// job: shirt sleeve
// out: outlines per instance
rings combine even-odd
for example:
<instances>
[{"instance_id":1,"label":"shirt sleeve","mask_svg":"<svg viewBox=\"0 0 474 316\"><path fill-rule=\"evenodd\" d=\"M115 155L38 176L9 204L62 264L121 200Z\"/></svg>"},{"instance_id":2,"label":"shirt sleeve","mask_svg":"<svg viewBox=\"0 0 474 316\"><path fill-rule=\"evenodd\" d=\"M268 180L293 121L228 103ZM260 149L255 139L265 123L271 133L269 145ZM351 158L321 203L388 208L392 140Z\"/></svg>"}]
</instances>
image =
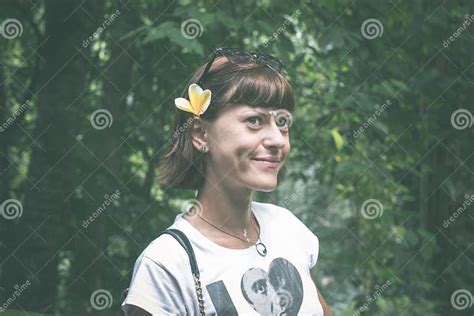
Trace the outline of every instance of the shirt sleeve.
<instances>
[{"instance_id":1,"label":"shirt sleeve","mask_svg":"<svg viewBox=\"0 0 474 316\"><path fill-rule=\"evenodd\" d=\"M316 264L318 260L319 252L319 240L317 236L307 228L306 227L307 230L309 243L309 255L310 253L309 260L309 269L312 269Z\"/></svg>"},{"instance_id":2,"label":"shirt sleeve","mask_svg":"<svg viewBox=\"0 0 474 316\"><path fill-rule=\"evenodd\" d=\"M319 252L319 240L317 236L295 215L289 210L285 209L293 220L295 224L295 232L298 232L299 236L301 236L301 245L304 245L305 252L308 256L308 268L311 269L315 266L318 260Z\"/></svg>"},{"instance_id":3,"label":"shirt sleeve","mask_svg":"<svg viewBox=\"0 0 474 316\"><path fill-rule=\"evenodd\" d=\"M179 282L167 268L159 262L155 261L143 254L137 260L135 264L131 283L126 297L122 304L122 308L127 316L128 305L134 305L139 307L154 315L183 315L187 313L184 308L186 302Z\"/></svg>"}]
</instances>

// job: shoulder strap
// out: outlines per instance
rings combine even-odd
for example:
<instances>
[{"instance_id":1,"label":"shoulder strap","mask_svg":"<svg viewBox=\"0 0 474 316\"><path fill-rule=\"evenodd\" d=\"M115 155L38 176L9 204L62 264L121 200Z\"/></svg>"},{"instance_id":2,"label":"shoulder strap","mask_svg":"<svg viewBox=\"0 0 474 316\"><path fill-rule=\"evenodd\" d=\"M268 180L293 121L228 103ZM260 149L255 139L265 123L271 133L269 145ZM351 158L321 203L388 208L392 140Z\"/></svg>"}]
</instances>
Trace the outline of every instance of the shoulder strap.
<instances>
[{"instance_id":1,"label":"shoulder strap","mask_svg":"<svg viewBox=\"0 0 474 316\"><path fill-rule=\"evenodd\" d=\"M192 272L196 277L200 277L199 269L197 263L193 249L191 244L189 240L185 234L180 230L176 229L169 229L162 231L158 236L158 237L163 234L169 234L173 236L182 246L184 248L188 255L191 267Z\"/></svg>"},{"instance_id":2,"label":"shoulder strap","mask_svg":"<svg viewBox=\"0 0 474 316\"><path fill-rule=\"evenodd\" d=\"M200 315L204 315L204 304L200 279L200 273L192 246L185 234L181 230L175 229L167 229L159 234L158 236L166 233L172 235L184 248L188 255L191 268L194 279L196 292L200 311Z\"/></svg>"},{"instance_id":3,"label":"shoulder strap","mask_svg":"<svg viewBox=\"0 0 474 316\"><path fill-rule=\"evenodd\" d=\"M204 303L202 295L202 291L200 279L200 274L195 255L191 244L189 240L186 236L181 230L175 229L168 229L161 232L157 237L163 234L169 234L175 238L181 245L185 250L188 255L189 260L194 280L199 305L200 315L204 315ZM128 292L128 288L122 292L122 300L124 299Z\"/></svg>"}]
</instances>

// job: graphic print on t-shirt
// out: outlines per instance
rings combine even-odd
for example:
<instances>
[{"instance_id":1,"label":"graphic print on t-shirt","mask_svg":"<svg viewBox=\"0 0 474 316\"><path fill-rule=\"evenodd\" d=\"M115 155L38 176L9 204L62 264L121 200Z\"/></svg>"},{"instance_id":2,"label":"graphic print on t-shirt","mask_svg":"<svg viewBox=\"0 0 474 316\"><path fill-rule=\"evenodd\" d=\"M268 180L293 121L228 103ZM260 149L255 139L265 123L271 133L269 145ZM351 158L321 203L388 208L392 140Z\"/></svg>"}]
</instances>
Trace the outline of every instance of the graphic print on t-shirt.
<instances>
[{"instance_id":1,"label":"graphic print on t-shirt","mask_svg":"<svg viewBox=\"0 0 474 316\"><path fill-rule=\"evenodd\" d=\"M303 286L301 277L295 266L290 262L283 258L275 258L270 264L268 272L260 268L250 268L242 275L241 282L241 291L244 298L252 307L255 311L261 315L297 315L300 309L303 298ZM237 311L225 286L221 280L210 284L206 287L218 315L237 315Z\"/></svg>"}]
</instances>

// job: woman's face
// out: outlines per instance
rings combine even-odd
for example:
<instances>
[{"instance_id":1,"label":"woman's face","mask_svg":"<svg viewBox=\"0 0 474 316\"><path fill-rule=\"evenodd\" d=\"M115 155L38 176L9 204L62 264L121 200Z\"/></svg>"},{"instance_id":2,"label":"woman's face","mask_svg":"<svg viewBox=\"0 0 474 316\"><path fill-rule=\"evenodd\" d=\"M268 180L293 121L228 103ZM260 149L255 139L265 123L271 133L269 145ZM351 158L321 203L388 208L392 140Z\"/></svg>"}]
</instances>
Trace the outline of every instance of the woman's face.
<instances>
[{"instance_id":1,"label":"woman's face","mask_svg":"<svg viewBox=\"0 0 474 316\"><path fill-rule=\"evenodd\" d=\"M270 110L280 110L276 108L256 108L244 105L239 105L227 108L215 121L206 125L207 140L209 149L208 156L208 165L207 175L218 181L215 185L217 186L223 182L228 184L245 186L253 190L269 192L277 186L277 176L283 165L290 150L289 131L278 117L286 118L289 112L285 110L276 111L269 114ZM278 163L268 163L257 159L265 158L278 161Z\"/></svg>"},{"instance_id":2,"label":"woman's face","mask_svg":"<svg viewBox=\"0 0 474 316\"><path fill-rule=\"evenodd\" d=\"M280 306L278 293L275 290L268 279L268 274L263 270L258 268L254 268L245 273L242 279L241 291L246 294L249 304L251 304L255 311L262 315L281 315L284 311Z\"/></svg>"}]
</instances>

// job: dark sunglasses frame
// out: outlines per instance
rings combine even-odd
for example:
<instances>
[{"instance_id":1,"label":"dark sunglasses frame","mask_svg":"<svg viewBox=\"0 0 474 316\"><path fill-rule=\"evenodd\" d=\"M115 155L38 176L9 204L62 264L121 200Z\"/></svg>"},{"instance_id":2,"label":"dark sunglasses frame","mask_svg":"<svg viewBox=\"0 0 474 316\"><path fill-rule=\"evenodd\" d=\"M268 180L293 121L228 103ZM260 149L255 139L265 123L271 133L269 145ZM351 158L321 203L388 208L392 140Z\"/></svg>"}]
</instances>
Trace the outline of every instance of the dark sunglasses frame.
<instances>
[{"instance_id":1,"label":"dark sunglasses frame","mask_svg":"<svg viewBox=\"0 0 474 316\"><path fill-rule=\"evenodd\" d=\"M203 80L207 74L213 63L216 57L220 56L227 57L230 62L237 64L242 64L257 63L265 66L277 72L286 76L287 74L284 68L284 64L280 60L269 54L258 52L243 51L236 48L232 48L220 47L215 50L210 60L207 64L205 69L200 77L197 81L197 85L201 85Z\"/></svg>"}]
</instances>

